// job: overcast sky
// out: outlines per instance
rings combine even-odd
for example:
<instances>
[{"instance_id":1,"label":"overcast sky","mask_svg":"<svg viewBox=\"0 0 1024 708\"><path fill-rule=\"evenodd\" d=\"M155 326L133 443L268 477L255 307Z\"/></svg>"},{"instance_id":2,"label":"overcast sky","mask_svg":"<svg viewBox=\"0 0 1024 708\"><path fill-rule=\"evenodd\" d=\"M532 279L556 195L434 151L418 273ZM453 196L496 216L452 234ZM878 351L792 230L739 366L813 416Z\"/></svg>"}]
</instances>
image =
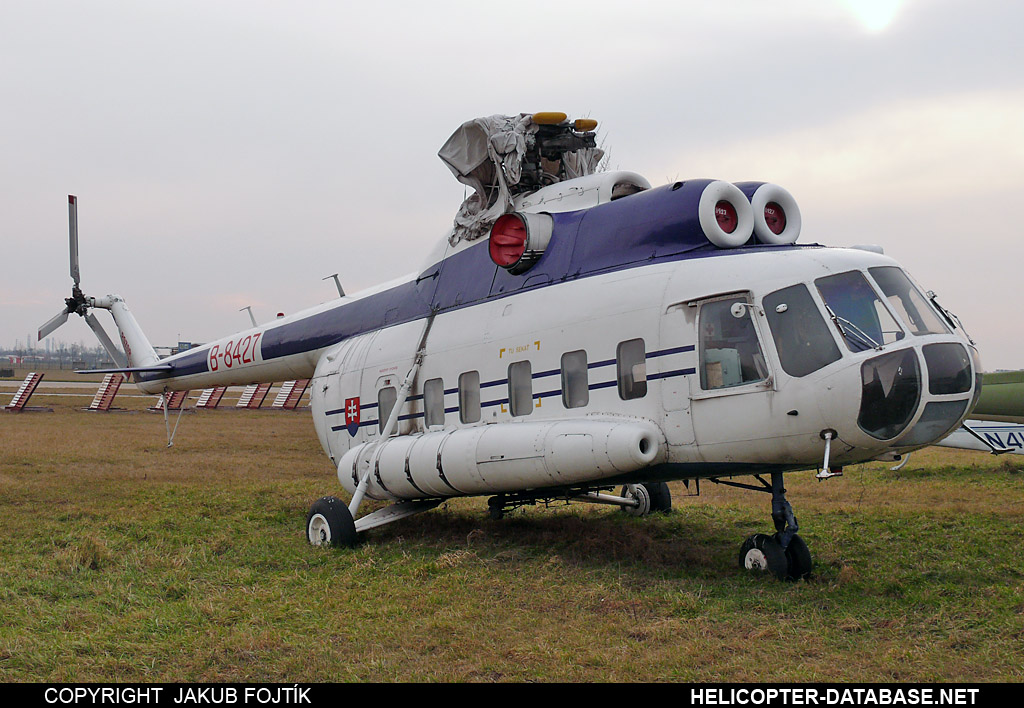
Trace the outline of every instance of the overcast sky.
<instances>
[{"instance_id":1,"label":"overcast sky","mask_svg":"<svg viewBox=\"0 0 1024 708\"><path fill-rule=\"evenodd\" d=\"M777 182L791 191L803 210L803 242L880 244L961 318L979 345L985 369L1024 368L1019 276L1024 248L1021 207L1024 190L1024 57L1018 35L1024 23L1024 3L1007 0L746 0L646 2L385 3L181 1L169 2L4 0L0 13L0 345L24 344L69 296L66 194L78 195L83 290L89 295L122 294L155 345L209 340L248 326L247 304L261 322L333 298L334 284L320 279L337 271L349 292L413 271L448 228L464 192L435 154L457 125L476 116L552 110L595 118L612 167L642 173L654 184L697 177ZM74 316L53 338L94 344L85 322Z\"/></svg>"}]
</instances>

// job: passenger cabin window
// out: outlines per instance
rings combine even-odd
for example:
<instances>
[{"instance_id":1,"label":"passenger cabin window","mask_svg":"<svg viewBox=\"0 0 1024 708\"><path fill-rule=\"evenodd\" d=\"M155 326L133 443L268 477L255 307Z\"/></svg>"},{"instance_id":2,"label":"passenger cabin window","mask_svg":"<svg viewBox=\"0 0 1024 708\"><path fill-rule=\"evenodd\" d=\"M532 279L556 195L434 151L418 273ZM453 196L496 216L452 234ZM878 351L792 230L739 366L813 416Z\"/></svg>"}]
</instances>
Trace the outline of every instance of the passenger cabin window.
<instances>
[{"instance_id":1,"label":"passenger cabin window","mask_svg":"<svg viewBox=\"0 0 1024 708\"><path fill-rule=\"evenodd\" d=\"M533 410L532 391L532 368L529 360L511 363L508 368L508 383L509 405L512 416L522 416L529 415Z\"/></svg>"},{"instance_id":2,"label":"passenger cabin window","mask_svg":"<svg viewBox=\"0 0 1024 708\"><path fill-rule=\"evenodd\" d=\"M424 407L425 425L429 428L433 426L443 426L445 417L444 402L444 391L443 380L439 377L425 382L424 387Z\"/></svg>"},{"instance_id":3,"label":"passenger cabin window","mask_svg":"<svg viewBox=\"0 0 1024 708\"><path fill-rule=\"evenodd\" d=\"M783 370L792 377L804 377L841 358L841 353L830 331L828 326L806 285L799 284L768 294L762 301L763 306Z\"/></svg>"},{"instance_id":4,"label":"passenger cabin window","mask_svg":"<svg viewBox=\"0 0 1024 708\"><path fill-rule=\"evenodd\" d=\"M945 334L949 331L936 313L903 271L895 266L869 268L870 274L883 292L897 314L915 335L930 334Z\"/></svg>"},{"instance_id":5,"label":"passenger cabin window","mask_svg":"<svg viewBox=\"0 0 1024 708\"><path fill-rule=\"evenodd\" d=\"M460 422L465 423L471 423L478 422L481 418L481 393L479 372L474 370L461 374L459 378L459 400Z\"/></svg>"},{"instance_id":6,"label":"passenger cabin window","mask_svg":"<svg viewBox=\"0 0 1024 708\"><path fill-rule=\"evenodd\" d=\"M589 400L588 363L586 352L583 349L563 354L561 358L562 401L566 408L575 408L588 406Z\"/></svg>"},{"instance_id":7,"label":"passenger cabin window","mask_svg":"<svg viewBox=\"0 0 1024 708\"><path fill-rule=\"evenodd\" d=\"M383 432L388 419L397 401L397 392L395 387L387 387L379 389L378 395L379 430ZM397 433L397 426L394 432Z\"/></svg>"},{"instance_id":8,"label":"passenger cabin window","mask_svg":"<svg viewBox=\"0 0 1024 708\"><path fill-rule=\"evenodd\" d=\"M616 352L618 391L621 399L626 400L640 398L646 395L647 391L646 358L645 344L643 339L633 339L618 343Z\"/></svg>"},{"instance_id":9,"label":"passenger cabin window","mask_svg":"<svg viewBox=\"0 0 1024 708\"><path fill-rule=\"evenodd\" d=\"M714 390L738 386L766 379L768 371L751 316L751 310L745 297L731 297L702 303L699 316L700 340L700 375L701 387L705 390Z\"/></svg>"},{"instance_id":10,"label":"passenger cabin window","mask_svg":"<svg viewBox=\"0 0 1024 708\"><path fill-rule=\"evenodd\" d=\"M862 273L858 271L850 271L814 280L816 285L828 309L829 314L847 346L853 353L877 348L904 338L905 334L879 298Z\"/></svg>"}]
</instances>

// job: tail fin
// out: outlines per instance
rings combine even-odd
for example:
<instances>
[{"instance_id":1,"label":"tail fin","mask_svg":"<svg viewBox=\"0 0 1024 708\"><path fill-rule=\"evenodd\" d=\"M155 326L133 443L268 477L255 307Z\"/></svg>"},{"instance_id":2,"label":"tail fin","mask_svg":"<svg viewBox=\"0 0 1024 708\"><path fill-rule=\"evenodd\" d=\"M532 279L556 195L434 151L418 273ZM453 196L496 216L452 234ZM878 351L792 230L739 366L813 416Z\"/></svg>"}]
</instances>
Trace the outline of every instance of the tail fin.
<instances>
[{"instance_id":1,"label":"tail fin","mask_svg":"<svg viewBox=\"0 0 1024 708\"><path fill-rule=\"evenodd\" d=\"M136 368L149 367L156 365L159 359L153 347L132 314L123 299L117 295L109 295L102 300L110 300L109 309L119 332L120 338L126 357L128 367Z\"/></svg>"}]
</instances>

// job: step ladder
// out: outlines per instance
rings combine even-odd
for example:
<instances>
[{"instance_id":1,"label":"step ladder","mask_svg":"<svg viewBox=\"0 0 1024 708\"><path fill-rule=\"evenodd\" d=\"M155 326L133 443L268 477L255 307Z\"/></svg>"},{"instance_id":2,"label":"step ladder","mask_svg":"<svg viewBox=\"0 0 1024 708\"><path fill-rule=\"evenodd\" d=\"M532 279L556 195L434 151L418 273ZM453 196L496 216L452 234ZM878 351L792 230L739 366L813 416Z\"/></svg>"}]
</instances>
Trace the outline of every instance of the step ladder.
<instances>
[{"instance_id":1,"label":"step ladder","mask_svg":"<svg viewBox=\"0 0 1024 708\"><path fill-rule=\"evenodd\" d=\"M91 403L86 410L104 412L109 411L120 386L125 380L124 374L116 373L110 373L105 376Z\"/></svg>"},{"instance_id":2,"label":"step ladder","mask_svg":"<svg viewBox=\"0 0 1024 708\"><path fill-rule=\"evenodd\" d=\"M45 374L32 372L28 374L15 394L11 401L4 409L12 412L19 412L24 410L25 406Z\"/></svg>"},{"instance_id":3,"label":"step ladder","mask_svg":"<svg viewBox=\"0 0 1024 708\"><path fill-rule=\"evenodd\" d=\"M174 391L169 394L167 400L167 410L181 410L190 392L191 391ZM164 399L166 394L162 394L158 399L155 405L147 409L153 411L164 411Z\"/></svg>"},{"instance_id":4,"label":"step ladder","mask_svg":"<svg viewBox=\"0 0 1024 708\"><path fill-rule=\"evenodd\" d=\"M205 409L216 409L219 405L227 389L226 387L215 387L206 389L202 392L196 404L196 408Z\"/></svg>"},{"instance_id":5,"label":"step ladder","mask_svg":"<svg viewBox=\"0 0 1024 708\"><path fill-rule=\"evenodd\" d=\"M271 387L272 383L261 383L259 384L252 384L246 387L236 405L237 408L257 409L261 407Z\"/></svg>"},{"instance_id":6,"label":"step ladder","mask_svg":"<svg viewBox=\"0 0 1024 708\"><path fill-rule=\"evenodd\" d=\"M302 380L287 381L282 384L271 406L274 409L289 410L293 410L297 407L309 384L310 379L300 379Z\"/></svg>"}]
</instances>

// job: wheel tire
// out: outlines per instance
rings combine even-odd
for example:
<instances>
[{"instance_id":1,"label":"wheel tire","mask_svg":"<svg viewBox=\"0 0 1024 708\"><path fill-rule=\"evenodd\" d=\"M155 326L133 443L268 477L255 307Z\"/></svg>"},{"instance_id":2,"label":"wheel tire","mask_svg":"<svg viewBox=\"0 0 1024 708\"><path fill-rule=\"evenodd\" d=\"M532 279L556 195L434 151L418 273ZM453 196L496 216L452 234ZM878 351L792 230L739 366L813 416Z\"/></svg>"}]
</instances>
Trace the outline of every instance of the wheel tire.
<instances>
[{"instance_id":1,"label":"wheel tire","mask_svg":"<svg viewBox=\"0 0 1024 708\"><path fill-rule=\"evenodd\" d=\"M794 581L808 578L813 568L813 561L807 545L799 535L794 535L785 551L787 561L788 573L787 578Z\"/></svg>"},{"instance_id":2,"label":"wheel tire","mask_svg":"<svg viewBox=\"0 0 1024 708\"><path fill-rule=\"evenodd\" d=\"M756 534L751 536L742 544L739 555L739 564L741 568L753 572L761 572L768 571L780 580L785 580L788 575L788 563L786 554L778 543L772 536L765 534Z\"/></svg>"},{"instance_id":3,"label":"wheel tire","mask_svg":"<svg viewBox=\"0 0 1024 708\"><path fill-rule=\"evenodd\" d=\"M357 542L357 533L355 529L354 521L346 505L339 499L332 497L323 497L315 502L310 509L306 519L306 535L309 543L316 546L329 545L337 547L354 547Z\"/></svg>"},{"instance_id":4,"label":"wheel tire","mask_svg":"<svg viewBox=\"0 0 1024 708\"><path fill-rule=\"evenodd\" d=\"M640 517L648 515L652 510L652 499L651 494L646 485L638 484L634 486L634 492L630 493L628 487L623 487L620 493L622 497L635 499L640 503L636 506L625 506L619 508L630 516Z\"/></svg>"},{"instance_id":5,"label":"wheel tire","mask_svg":"<svg viewBox=\"0 0 1024 708\"><path fill-rule=\"evenodd\" d=\"M497 497L493 497L488 500L488 514L490 519L497 521L502 519L505 515L503 500Z\"/></svg>"},{"instance_id":6,"label":"wheel tire","mask_svg":"<svg viewBox=\"0 0 1024 708\"><path fill-rule=\"evenodd\" d=\"M643 486L647 488L651 501L651 511L666 513L671 511L672 507L672 501L670 489L666 483L662 482L656 483L645 483Z\"/></svg>"}]
</instances>

